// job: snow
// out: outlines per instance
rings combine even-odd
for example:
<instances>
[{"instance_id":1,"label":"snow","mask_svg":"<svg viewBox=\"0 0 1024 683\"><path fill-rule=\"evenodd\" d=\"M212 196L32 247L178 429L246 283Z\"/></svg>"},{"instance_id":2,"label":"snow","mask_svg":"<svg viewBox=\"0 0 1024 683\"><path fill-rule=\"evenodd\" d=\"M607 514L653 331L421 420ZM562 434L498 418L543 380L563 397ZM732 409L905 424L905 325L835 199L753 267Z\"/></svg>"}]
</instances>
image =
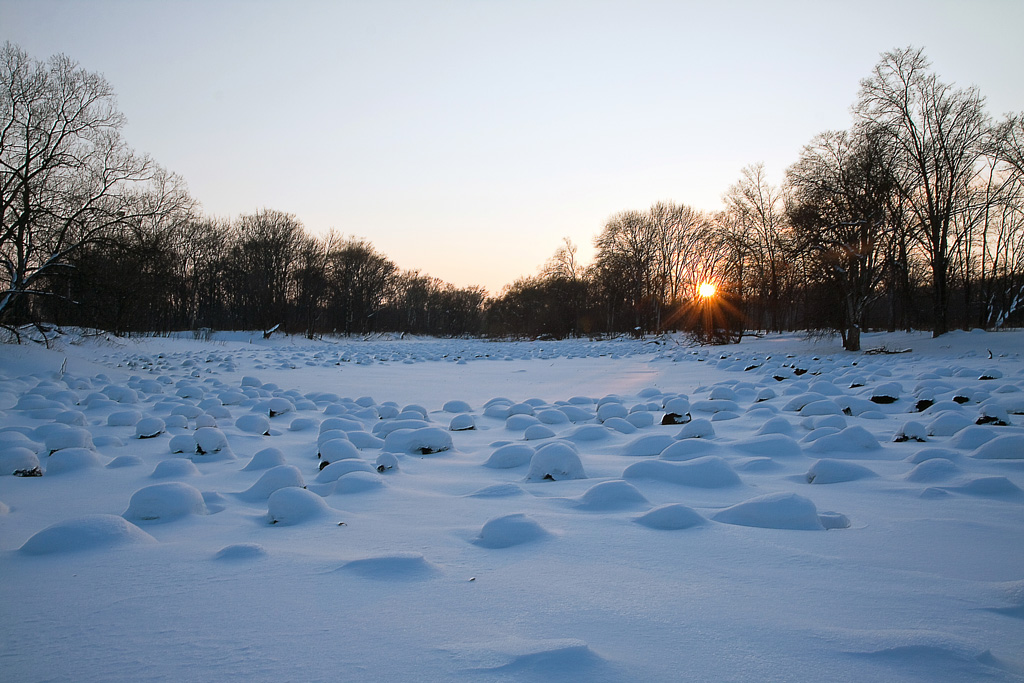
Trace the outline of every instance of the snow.
<instances>
[{"instance_id":1,"label":"snow","mask_svg":"<svg viewBox=\"0 0 1024 683\"><path fill-rule=\"evenodd\" d=\"M154 539L136 526L119 517L102 514L96 514L57 522L30 537L19 549L22 554L31 556L74 553L78 552L103 550L127 544L137 544L154 543ZM27 677L30 670L26 670L24 676L18 677Z\"/></svg>"},{"instance_id":2,"label":"snow","mask_svg":"<svg viewBox=\"0 0 1024 683\"><path fill-rule=\"evenodd\" d=\"M740 485L741 481L735 472L723 458L715 456L705 456L681 462L673 462L652 459L638 462L626 468L622 475L625 479L649 479L686 486L705 488L720 488Z\"/></svg>"},{"instance_id":3,"label":"snow","mask_svg":"<svg viewBox=\"0 0 1024 683\"><path fill-rule=\"evenodd\" d=\"M636 487L627 482L619 480L600 482L587 490L576 502L576 507L583 509L598 510L611 510L638 506L649 502Z\"/></svg>"},{"instance_id":4,"label":"snow","mask_svg":"<svg viewBox=\"0 0 1024 683\"><path fill-rule=\"evenodd\" d=\"M636 522L653 529L666 530L676 530L687 529L705 524L707 520L693 509L687 506L677 503L669 503L653 509L636 518Z\"/></svg>"},{"instance_id":5,"label":"snow","mask_svg":"<svg viewBox=\"0 0 1024 683\"><path fill-rule=\"evenodd\" d=\"M536 481L559 481L569 479L586 479L581 459L575 446L567 442L552 442L538 448L531 458L526 479Z\"/></svg>"},{"instance_id":6,"label":"snow","mask_svg":"<svg viewBox=\"0 0 1024 683\"><path fill-rule=\"evenodd\" d=\"M503 549L542 539L550 535L537 521L522 513L515 513L488 520L481 529L479 535L473 542L479 546L490 549Z\"/></svg>"},{"instance_id":7,"label":"snow","mask_svg":"<svg viewBox=\"0 0 1024 683\"><path fill-rule=\"evenodd\" d=\"M712 516L714 520L727 524L774 529L809 530L821 530L825 528L820 521L815 504L809 498L793 493L773 493L751 499L719 511Z\"/></svg>"},{"instance_id":8,"label":"snow","mask_svg":"<svg viewBox=\"0 0 1024 683\"><path fill-rule=\"evenodd\" d=\"M130 498L128 508L122 516L135 523L146 522L166 522L189 515L203 515L208 513L202 494L199 490L187 484L176 482L170 482L151 485L138 490Z\"/></svg>"},{"instance_id":9,"label":"snow","mask_svg":"<svg viewBox=\"0 0 1024 683\"><path fill-rule=\"evenodd\" d=\"M0 347L0 654L4 680L481 680L621 681L716 680L1024 680L1024 331L992 333L864 334L864 348L911 348L911 353L867 355L842 352L839 342L776 334L725 347L693 347L681 338L516 343L470 340L310 340L244 333L135 339L64 337L55 348Z\"/></svg>"}]
</instances>

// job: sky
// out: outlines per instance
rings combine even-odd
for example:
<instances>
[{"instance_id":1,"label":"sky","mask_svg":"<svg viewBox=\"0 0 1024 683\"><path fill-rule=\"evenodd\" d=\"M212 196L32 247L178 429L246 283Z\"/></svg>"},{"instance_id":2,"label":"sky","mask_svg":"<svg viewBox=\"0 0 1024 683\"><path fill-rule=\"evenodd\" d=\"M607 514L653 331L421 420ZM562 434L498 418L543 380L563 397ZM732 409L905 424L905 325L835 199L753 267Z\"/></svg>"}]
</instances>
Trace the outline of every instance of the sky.
<instances>
[{"instance_id":1,"label":"sky","mask_svg":"<svg viewBox=\"0 0 1024 683\"><path fill-rule=\"evenodd\" d=\"M568 236L584 262L593 257L592 241L612 215L667 200L714 212L745 166L761 162L776 184L816 133L849 127L859 85L886 50L921 46L944 81L980 89L993 116L1024 109L1023 3L1018 0L698 2L522 0L381 1L71 0L0 0L0 41L12 41L40 60L61 52L110 81L128 123L123 132L129 144L184 178L206 215L229 218L267 208L295 214L314 235L331 230L368 240L402 269L415 269L459 286L484 285L493 295L519 277L533 275Z\"/></svg>"}]
</instances>

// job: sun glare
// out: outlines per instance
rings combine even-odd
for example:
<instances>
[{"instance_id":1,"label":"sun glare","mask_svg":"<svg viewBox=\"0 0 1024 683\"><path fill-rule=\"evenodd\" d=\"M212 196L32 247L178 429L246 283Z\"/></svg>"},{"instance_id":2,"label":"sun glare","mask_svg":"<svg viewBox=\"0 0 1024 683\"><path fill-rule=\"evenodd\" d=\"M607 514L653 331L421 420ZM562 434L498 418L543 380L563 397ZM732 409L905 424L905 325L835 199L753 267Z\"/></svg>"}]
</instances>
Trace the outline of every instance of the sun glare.
<instances>
[{"instance_id":1,"label":"sun glare","mask_svg":"<svg viewBox=\"0 0 1024 683\"><path fill-rule=\"evenodd\" d=\"M704 298L708 298L714 296L716 292L716 288L714 284L708 282L704 282L699 284L698 289L698 295Z\"/></svg>"}]
</instances>

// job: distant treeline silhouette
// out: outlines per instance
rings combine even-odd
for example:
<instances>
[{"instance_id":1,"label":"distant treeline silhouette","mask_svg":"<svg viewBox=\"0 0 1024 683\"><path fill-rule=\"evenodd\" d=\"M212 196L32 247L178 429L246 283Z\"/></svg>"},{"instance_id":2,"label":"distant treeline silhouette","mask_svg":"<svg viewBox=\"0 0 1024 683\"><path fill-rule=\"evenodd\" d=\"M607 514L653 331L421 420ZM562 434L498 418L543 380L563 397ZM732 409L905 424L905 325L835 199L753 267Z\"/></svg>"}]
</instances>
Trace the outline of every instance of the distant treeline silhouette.
<instances>
[{"instance_id":1,"label":"distant treeline silhouette","mask_svg":"<svg viewBox=\"0 0 1024 683\"><path fill-rule=\"evenodd\" d=\"M925 328L938 336L955 327L1000 327L1024 322L1024 113L991 119L976 88L960 89L939 80L919 48L887 51L861 85L850 129L820 133L807 144L779 187L768 184L762 164L749 165L725 195L725 209L709 214L670 201L612 216L595 237L596 258L586 267L576 260L576 246L568 239L534 275L521 278L491 297L482 287L459 288L416 271L403 271L365 239L333 233L318 237L307 232L294 215L270 209L229 219L206 218L180 178L132 150L121 137L124 121L107 80L61 55L40 62L9 42L0 51L0 259L0 325L17 334L26 325L77 325L123 334L198 329L277 329L309 336L395 332L445 336L482 335L526 338L689 331L710 342L734 339L745 330L839 332L847 349L858 350L861 329ZM702 281L718 287L713 298L697 296Z\"/></svg>"}]
</instances>

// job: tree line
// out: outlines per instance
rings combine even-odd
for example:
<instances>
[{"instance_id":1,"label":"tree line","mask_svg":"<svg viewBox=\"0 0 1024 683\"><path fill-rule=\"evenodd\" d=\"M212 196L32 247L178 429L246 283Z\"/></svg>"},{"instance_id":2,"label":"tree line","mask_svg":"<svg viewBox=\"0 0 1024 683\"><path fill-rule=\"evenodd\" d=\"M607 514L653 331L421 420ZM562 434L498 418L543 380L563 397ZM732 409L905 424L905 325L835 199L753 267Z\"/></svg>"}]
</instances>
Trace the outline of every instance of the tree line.
<instances>
[{"instance_id":1,"label":"tree line","mask_svg":"<svg viewBox=\"0 0 1024 683\"><path fill-rule=\"evenodd\" d=\"M937 336L955 327L998 327L1024 320L1024 115L991 119L978 90L945 84L932 72L922 50L908 48L885 53L861 86L849 129L819 133L804 148L779 187L768 182L763 165L749 165L724 196L724 209L710 214L670 201L613 215L594 239L596 258L585 266L568 238L534 276L522 277L491 298L482 287L459 288L417 271L401 270L366 239L338 234L311 235L293 214L267 209L229 219L205 217L182 179L133 151L121 137L124 122L108 83L61 54L41 62L8 42L0 52L0 260L0 324L15 333L26 324L80 325L122 333L209 329L276 329L308 335L402 332L445 336L488 335L534 338L686 330L705 334L725 330L839 332L847 349L858 350L862 329L928 328ZM717 286L714 298L697 295L700 282Z\"/></svg>"},{"instance_id":2,"label":"tree line","mask_svg":"<svg viewBox=\"0 0 1024 683\"><path fill-rule=\"evenodd\" d=\"M862 81L850 129L819 133L804 148L779 187L769 183L762 164L749 165L724 195L725 210L706 214L675 203L657 203L646 212L628 211L613 216L596 238L597 256L588 268L578 266L571 242L560 248L537 276L517 280L492 305L502 331L561 336L596 331L645 332L669 329L698 329L707 322L701 309L718 305L721 321L751 330L838 332L848 350L859 350L862 329L931 329L936 337L956 327L996 328L1024 322L1024 114L1012 114L993 121L977 88L957 88L938 79L921 49L907 48L884 53L870 75ZM704 281L718 286L717 303L701 300L696 289Z\"/></svg>"}]
</instances>

